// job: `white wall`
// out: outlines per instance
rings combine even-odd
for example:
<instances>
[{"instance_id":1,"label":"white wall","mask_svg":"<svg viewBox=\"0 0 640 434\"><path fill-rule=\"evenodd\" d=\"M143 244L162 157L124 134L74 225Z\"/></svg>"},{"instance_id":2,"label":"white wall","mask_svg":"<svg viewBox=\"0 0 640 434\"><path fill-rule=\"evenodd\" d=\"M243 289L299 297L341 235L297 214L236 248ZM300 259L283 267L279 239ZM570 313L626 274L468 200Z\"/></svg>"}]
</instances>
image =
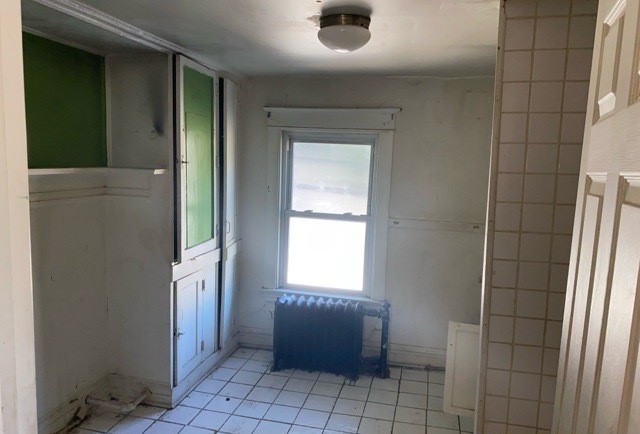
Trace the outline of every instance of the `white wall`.
<instances>
[{"instance_id":1,"label":"white wall","mask_svg":"<svg viewBox=\"0 0 640 434\"><path fill-rule=\"evenodd\" d=\"M172 178L173 138L172 114L170 109L172 102L171 57L163 54L110 56L107 60L108 75L111 92L111 166L122 167L166 169L166 173L149 177L141 186L148 197L111 196L107 209L106 230L107 235L106 252L109 305L109 352L111 372L119 375L169 384L171 380L172 313L171 308L171 263L173 259L173 182ZM130 189L136 182L132 178L122 185Z\"/></svg>"},{"instance_id":2,"label":"white wall","mask_svg":"<svg viewBox=\"0 0 640 434\"><path fill-rule=\"evenodd\" d=\"M170 118L171 60L167 55L115 56L107 60L111 114L110 165L119 167L168 168L162 175L154 175L152 170L118 170L88 169L74 172L35 170L30 174L31 224L34 290L38 413L41 431L47 432L64 426L77 407L77 400L107 382L110 373L132 380L134 386L148 380L152 392L167 396L171 383L171 278L170 267L173 257L173 188L171 170L173 131Z\"/></svg>"},{"instance_id":3,"label":"white wall","mask_svg":"<svg viewBox=\"0 0 640 434\"><path fill-rule=\"evenodd\" d=\"M493 77L460 79L356 77L338 78L269 77L248 79L241 85L240 174L240 222L244 244L239 263L239 283L241 297L239 317L242 343L271 345L273 298L261 292L265 238L267 134L264 106L317 107L402 107L402 112L397 115L392 172L386 294L391 303L390 358L392 362L444 365L448 320L479 323L483 244L483 228L486 206L486 183L488 178L493 86ZM379 322L367 320L366 343L375 347L379 341Z\"/></svg>"},{"instance_id":4,"label":"white wall","mask_svg":"<svg viewBox=\"0 0 640 434\"><path fill-rule=\"evenodd\" d=\"M105 275L105 246L104 225L105 203L101 196L72 201L52 201L32 203L31 214L36 359L38 388L38 414L41 419L47 417L62 404L71 401L90 388L108 373L107 340L107 287Z\"/></svg>"}]
</instances>

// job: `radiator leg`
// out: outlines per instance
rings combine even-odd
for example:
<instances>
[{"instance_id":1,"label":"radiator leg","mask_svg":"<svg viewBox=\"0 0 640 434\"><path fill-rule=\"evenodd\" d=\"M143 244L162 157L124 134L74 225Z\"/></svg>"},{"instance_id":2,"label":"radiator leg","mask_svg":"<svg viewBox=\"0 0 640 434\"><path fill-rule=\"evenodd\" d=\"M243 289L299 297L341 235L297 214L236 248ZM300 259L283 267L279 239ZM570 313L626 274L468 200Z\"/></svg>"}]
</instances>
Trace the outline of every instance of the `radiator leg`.
<instances>
[{"instance_id":1,"label":"radiator leg","mask_svg":"<svg viewBox=\"0 0 640 434\"><path fill-rule=\"evenodd\" d=\"M380 378L388 378L390 374L387 366L388 348L389 326L389 303L385 303L384 309L381 313L382 328L381 333L380 365L379 367L380 373Z\"/></svg>"}]
</instances>

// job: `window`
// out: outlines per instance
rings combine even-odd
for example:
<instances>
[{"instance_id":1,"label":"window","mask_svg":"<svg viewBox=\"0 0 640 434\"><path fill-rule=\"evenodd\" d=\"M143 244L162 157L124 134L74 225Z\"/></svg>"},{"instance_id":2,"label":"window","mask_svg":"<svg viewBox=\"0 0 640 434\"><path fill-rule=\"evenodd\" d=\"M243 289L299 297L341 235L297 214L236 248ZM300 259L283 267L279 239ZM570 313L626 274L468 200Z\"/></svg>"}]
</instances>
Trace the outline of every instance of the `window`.
<instances>
[{"instance_id":1,"label":"window","mask_svg":"<svg viewBox=\"0 0 640 434\"><path fill-rule=\"evenodd\" d=\"M266 179L264 220L261 228L264 232L263 257L256 265L262 281L261 289L265 297L294 292L310 294L383 300L386 294L386 266L393 143L396 115L401 110L397 108L320 108L264 107L267 127Z\"/></svg>"},{"instance_id":2,"label":"window","mask_svg":"<svg viewBox=\"0 0 640 434\"><path fill-rule=\"evenodd\" d=\"M371 267L371 250L373 223L372 209L375 136L364 134L344 134L340 135L312 134L305 136L288 135L285 143L283 180L281 196L282 200L280 254L280 287L296 289L323 289L353 291L364 291L368 285Z\"/></svg>"}]
</instances>

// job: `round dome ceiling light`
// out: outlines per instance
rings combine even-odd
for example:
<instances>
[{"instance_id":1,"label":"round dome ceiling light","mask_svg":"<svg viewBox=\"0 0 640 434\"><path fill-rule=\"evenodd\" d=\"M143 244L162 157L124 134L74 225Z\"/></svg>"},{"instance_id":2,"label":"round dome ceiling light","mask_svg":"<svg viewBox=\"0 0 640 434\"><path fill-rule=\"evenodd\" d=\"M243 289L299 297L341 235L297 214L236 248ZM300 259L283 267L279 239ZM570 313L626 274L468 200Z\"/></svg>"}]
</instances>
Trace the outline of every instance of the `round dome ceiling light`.
<instances>
[{"instance_id":1,"label":"round dome ceiling light","mask_svg":"<svg viewBox=\"0 0 640 434\"><path fill-rule=\"evenodd\" d=\"M352 14L333 14L320 17L320 29L318 33L318 38L325 46L334 51L344 53L354 51L364 46L370 40L371 34L369 30L370 18L365 16Z\"/></svg>"}]
</instances>

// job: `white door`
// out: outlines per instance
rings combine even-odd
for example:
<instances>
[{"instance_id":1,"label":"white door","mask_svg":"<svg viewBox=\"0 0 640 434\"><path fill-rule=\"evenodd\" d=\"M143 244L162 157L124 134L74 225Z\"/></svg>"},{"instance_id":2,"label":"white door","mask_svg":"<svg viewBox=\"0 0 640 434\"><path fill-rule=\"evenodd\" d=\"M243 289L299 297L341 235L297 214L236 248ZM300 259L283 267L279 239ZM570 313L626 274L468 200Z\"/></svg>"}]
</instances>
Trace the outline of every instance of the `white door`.
<instances>
[{"instance_id":1,"label":"white door","mask_svg":"<svg viewBox=\"0 0 640 434\"><path fill-rule=\"evenodd\" d=\"M553 433L640 433L640 375L638 361L638 347L640 336L640 78L639 52L640 40L638 21L640 0L600 0L597 24L586 127L571 258L555 401Z\"/></svg>"},{"instance_id":2,"label":"white door","mask_svg":"<svg viewBox=\"0 0 640 434\"><path fill-rule=\"evenodd\" d=\"M186 377L201 361L201 347L200 324L199 294L203 275L200 271L182 279L175 283L175 327L174 334L175 356L175 372L176 384Z\"/></svg>"},{"instance_id":3,"label":"white door","mask_svg":"<svg viewBox=\"0 0 640 434\"><path fill-rule=\"evenodd\" d=\"M218 310L217 303L217 293L216 289L217 285L217 264L202 271L202 278L200 282L200 314L202 319L200 336L201 340L200 347L202 360L214 353L217 348L217 335L218 325L217 314Z\"/></svg>"}]
</instances>

